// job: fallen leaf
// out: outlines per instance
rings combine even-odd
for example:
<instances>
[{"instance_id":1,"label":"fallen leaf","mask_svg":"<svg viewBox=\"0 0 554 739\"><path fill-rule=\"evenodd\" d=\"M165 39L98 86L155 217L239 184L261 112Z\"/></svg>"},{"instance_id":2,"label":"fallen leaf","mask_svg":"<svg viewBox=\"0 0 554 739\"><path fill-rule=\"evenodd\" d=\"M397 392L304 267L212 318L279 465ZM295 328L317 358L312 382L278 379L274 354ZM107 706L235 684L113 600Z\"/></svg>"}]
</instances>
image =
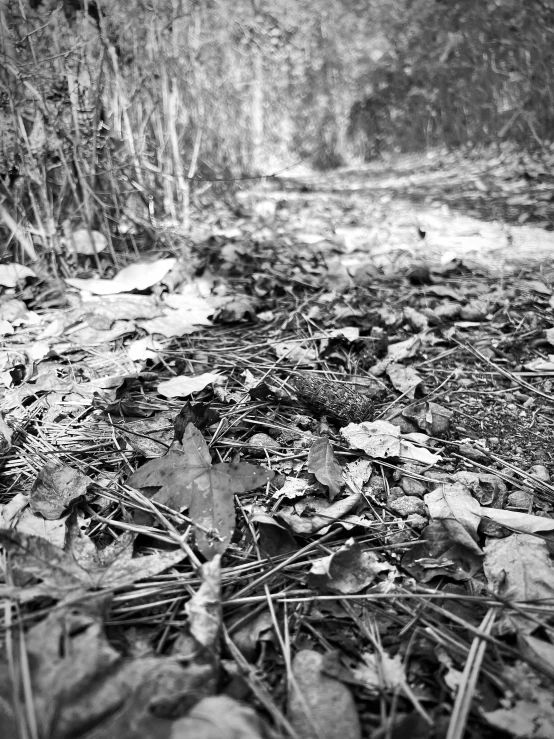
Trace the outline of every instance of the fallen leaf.
<instances>
[{"instance_id":1,"label":"fallen leaf","mask_svg":"<svg viewBox=\"0 0 554 739\"><path fill-rule=\"evenodd\" d=\"M345 480L357 491L361 490L365 484L369 481L372 473L373 463L369 460L359 459L352 462L347 463L344 470Z\"/></svg>"},{"instance_id":2,"label":"fallen leaf","mask_svg":"<svg viewBox=\"0 0 554 739\"><path fill-rule=\"evenodd\" d=\"M529 534L514 534L503 539L491 539L485 548L484 570L490 588L504 599L516 602L540 602L544 600L550 605L554 596L554 570L545 541ZM507 612L502 621L504 630L511 632L529 633L536 628L536 624L521 613Z\"/></svg>"},{"instance_id":3,"label":"fallen leaf","mask_svg":"<svg viewBox=\"0 0 554 739\"><path fill-rule=\"evenodd\" d=\"M441 522L449 534L453 542L457 542L476 554L481 554L482 550L477 543L477 530L481 516L481 506L472 496L468 488L460 483L441 484L437 489L424 495L424 500L432 520Z\"/></svg>"},{"instance_id":4,"label":"fallen leaf","mask_svg":"<svg viewBox=\"0 0 554 739\"><path fill-rule=\"evenodd\" d=\"M333 502L320 498L307 496L293 506L281 508L278 513L279 519L285 522L294 533L305 535L312 534L340 519L352 510L362 498L362 494L357 492Z\"/></svg>"},{"instance_id":5,"label":"fallen leaf","mask_svg":"<svg viewBox=\"0 0 554 739\"><path fill-rule=\"evenodd\" d=\"M175 258L158 259L153 262L138 262L122 269L114 278L109 280L93 278L89 279L67 278L64 280L72 287L98 295L107 295L146 289L161 281L168 272L174 267L176 262Z\"/></svg>"},{"instance_id":6,"label":"fallen leaf","mask_svg":"<svg viewBox=\"0 0 554 739\"><path fill-rule=\"evenodd\" d=\"M490 519L501 525L505 526L521 533L533 534L543 531L550 531L554 530L554 520L552 519L516 511L505 510L494 508L482 507L481 512L482 516Z\"/></svg>"},{"instance_id":7,"label":"fallen leaf","mask_svg":"<svg viewBox=\"0 0 554 739\"><path fill-rule=\"evenodd\" d=\"M50 464L44 466L39 472L31 489L29 502L31 510L36 513L40 513L47 519L58 519L73 501L84 496L88 486L93 482L88 476L78 470L65 465Z\"/></svg>"},{"instance_id":8,"label":"fallen leaf","mask_svg":"<svg viewBox=\"0 0 554 739\"><path fill-rule=\"evenodd\" d=\"M433 465L440 461L440 456L431 452L426 448L402 439L400 443L400 457L405 461L412 461L427 465Z\"/></svg>"},{"instance_id":9,"label":"fallen leaf","mask_svg":"<svg viewBox=\"0 0 554 739\"><path fill-rule=\"evenodd\" d=\"M110 329L96 329L90 326L85 325L77 330L67 332L66 336L68 340L75 344L85 347L91 347L109 343L125 335L135 331L135 323L130 321L120 320L116 320L112 325Z\"/></svg>"},{"instance_id":10,"label":"fallen leaf","mask_svg":"<svg viewBox=\"0 0 554 739\"><path fill-rule=\"evenodd\" d=\"M36 273L27 266L16 263L11 263L7 264L0 264L0 285L10 288L16 287L19 282L23 282L28 277L36 277Z\"/></svg>"},{"instance_id":11,"label":"fallen leaf","mask_svg":"<svg viewBox=\"0 0 554 739\"><path fill-rule=\"evenodd\" d=\"M327 436L317 438L312 444L308 456L308 471L313 473L318 481L329 488L330 498L332 500L339 494L341 488L344 483L342 474L342 470L334 455L332 447Z\"/></svg>"},{"instance_id":12,"label":"fallen leaf","mask_svg":"<svg viewBox=\"0 0 554 739\"><path fill-rule=\"evenodd\" d=\"M173 723L168 739L262 739L266 735L263 729L261 721L253 709L225 695L205 697L195 704L185 717L179 719Z\"/></svg>"},{"instance_id":13,"label":"fallen leaf","mask_svg":"<svg viewBox=\"0 0 554 739\"><path fill-rule=\"evenodd\" d=\"M309 481L303 478L301 478L286 476L283 486L274 493L273 498L287 498L288 500L292 500L305 496L310 486Z\"/></svg>"},{"instance_id":14,"label":"fallen leaf","mask_svg":"<svg viewBox=\"0 0 554 739\"><path fill-rule=\"evenodd\" d=\"M426 583L436 577L445 576L460 581L468 580L480 570L482 565L482 555L478 555L461 544L452 541L452 537L441 521L434 521L423 529L420 540L410 547L402 558L402 566L414 577L420 582Z\"/></svg>"},{"instance_id":15,"label":"fallen leaf","mask_svg":"<svg viewBox=\"0 0 554 739\"><path fill-rule=\"evenodd\" d=\"M54 520L49 520L40 514L33 513L29 505L29 497L19 492L7 503L0 506L0 528L13 529L22 533L37 536L45 539L56 547L63 548L66 540L66 524L67 516L59 517Z\"/></svg>"},{"instance_id":16,"label":"fallen leaf","mask_svg":"<svg viewBox=\"0 0 554 739\"><path fill-rule=\"evenodd\" d=\"M519 700L510 708L502 708L488 712L483 712L483 716L489 724L514 736L523 739L550 739L554 734L554 710L551 700L536 702L528 700Z\"/></svg>"},{"instance_id":17,"label":"fallen leaf","mask_svg":"<svg viewBox=\"0 0 554 739\"><path fill-rule=\"evenodd\" d=\"M220 419L219 412L212 408L210 403L204 402L191 403L190 401L186 401L173 421L175 440L182 442L184 433L189 423L192 423L200 432L212 425L219 423Z\"/></svg>"},{"instance_id":18,"label":"fallen leaf","mask_svg":"<svg viewBox=\"0 0 554 739\"><path fill-rule=\"evenodd\" d=\"M151 418L128 421L119 427L118 431L122 431L128 444L134 449L147 458L153 458L160 457L166 454L174 438L174 432L172 420L172 413L161 413Z\"/></svg>"},{"instance_id":19,"label":"fallen leaf","mask_svg":"<svg viewBox=\"0 0 554 739\"><path fill-rule=\"evenodd\" d=\"M226 380L225 376L217 373L205 373L195 376L188 376L184 375L175 377L169 380L161 382L158 386L158 392L168 398L181 397L186 397L191 394L202 390L209 385L213 383L222 384Z\"/></svg>"},{"instance_id":20,"label":"fallen leaf","mask_svg":"<svg viewBox=\"0 0 554 739\"><path fill-rule=\"evenodd\" d=\"M371 692L379 694L383 691L389 691L394 690L406 683L406 678L401 655L397 654L392 658L384 651L380 651L379 654L366 652L361 654L362 660L358 665L351 670L354 678L365 688Z\"/></svg>"},{"instance_id":21,"label":"fallen leaf","mask_svg":"<svg viewBox=\"0 0 554 739\"><path fill-rule=\"evenodd\" d=\"M388 345L386 357L370 368L372 373L378 376L383 374L389 364L400 362L416 354L421 344L421 338L418 336L414 336L404 341Z\"/></svg>"},{"instance_id":22,"label":"fallen leaf","mask_svg":"<svg viewBox=\"0 0 554 739\"><path fill-rule=\"evenodd\" d=\"M256 524L259 532L259 542L261 550L270 557L274 557L293 552L298 550L299 546L288 527L284 526L259 506L254 506L251 514L250 521Z\"/></svg>"},{"instance_id":23,"label":"fallen leaf","mask_svg":"<svg viewBox=\"0 0 554 739\"><path fill-rule=\"evenodd\" d=\"M221 605L221 555L216 555L212 560L203 564L201 568L201 586L186 603L185 608L188 619L185 627L178 636L172 648L172 656L181 656L190 662L192 654L203 663L208 663L212 665L214 676L217 672L219 664L220 636L222 612Z\"/></svg>"},{"instance_id":24,"label":"fallen leaf","mask_svg":"<svg viewBox=\"0 0 554 739\"><path fill-rule=\"evenodd\" d=\"M396 457L400 455L400 429L387 421L377 421L369 422L365 421L359 424L351 423L341 429L340 433L347 440L351 447L361 449L371 457L380 458Z\"/></svg>"},{"instance_id":25,"label":"fallen leaf","mask_svg":"<svg viewBox=\"0 0 554 739\"><path fill-rule=\"evenodd\" d=\"M372 583L380 572L392 570L394 568L387 563L379 562L377 555L373 552L364 548L353 539L348 539L340 549L328 556L314 561L307 577L308 584L314 587L327 588L343 594L349 594L359 592Z\"/></svg>"},{"instance_id":26,"label":"fallen leaf","mask_svg":"<svg viewBox=\"0 0 554 739\"><path fill-rule=\"evenodd\" d=\"M435 437L442 436L448 431L453 413L449 410L438 404L431 401L424 401L408 408L402 411L402 415L406 418L412 421L423 431Z\"/></svg>"},{"instance_id":27,"label":"fallen leaf","mask_svg":"<svg viewBox=\"0 0 554 739\"><path fill-rule=\"evenodd\" d=\"M196 294L173 294L165 296L163 314L149 320L141 320L137 322L138 326L151 334L161 334L168 338L180 336L194 332L201 326L212 326L212 321L208 318L215 313L219 302Z\"/></svg>"},{"instance_id":28,"label":"fallen leaf","mask_svg":"<svg viewBox=\"0 0 554 739\"><path fill-rule=\"evenodd\" d=\"M31 627L25 637L26 659L29 666L27 680L33 695L33 711L41 736L62 739L87 739L93 726L95 739L143 739L166 739L177 722L172 722L174 716L208 695L215 689L210 665L184 664L178 658L149 656L132 659L124 657L111 645L104 633L104 614L108 604L97 598L83 603L75 602L68 607L54 609L39 623ZM15 686L6 681L1 687L0 704L10 706L12 697L23 689L19 681ZM183 739L181 732L172 735L177 739ZM5 662L1 667L2 673L7 672ZM196 738L202 734L188 734ZM5 736L17 736L17 732Z\"/></svg>"},{"instance_id":29,"label":"fallen leaf","mask_svg":"<svg viewBox=\"0 0 554 739\"><path fill-rule=\"evenodd\" d=\"M423 381L421 377L413 367L406 367L392 361L386 368L386 372L394 388L410 399L415 398L415 390Z\"/></svg>"},{"instance_id":30,"label":"fallen leaf","mask_svg":"<svg viewBox=\"0 0 554 739\"><path fill-rule=\"evenodd\" d=\"M142 318L150 318L162 314L162 308L157 300L152 296L144 295L125 294L112 296L92 297L82 303L79 312L79 318L83 319L93 328L100 330L107 330L117 321L135 321Z\"/></svg>"},{"instance_id":31,"label":"fallen leaf","mask_svg":"<svg viewBox=\"0 0 554 739\"><path fill-rule=\"evenodd\" d=\"M273 344L273 350L280 359L286 359L298 365L310 365L316 362L318 358L318 352L313 348L307 347L296 341L284 341Z\"/></svg>"},{"instance_id":32,"label":"fallen leaf","mask_svg":"<svg viewBox=\"0 0 554 739\"><path fill-rule=\"evenodd\" d=\"M161 353L165 346L164 342L156 340L151 335L131 342L127 347L127 352L130 359L135 362L144 362L147 360L158 361Z\"/></svg>"},{"instance_id":33,"label":"fallen leaf","mask_svg":"<svg viewBox=\"0 0 554 739\"><path fill-rule=\"evenodd\" d=\"M235 519L233 494L253 490L269 482L275 474L271 471L248 463L220 463L212 465L209 449L202 434L190 423L184 432L182 446L176 445L163 457L149 461L127 480L127 484L136 488L160 488L151 499L176 510L189 509L189 515L197 526L196 534L198 549L208 558L212 558L215 554L224 552L228 546L234 529ZM218 536L210 536L205 532L213 530Z\"/></svg>"},{"instance_id":34,"label":"fallen leaf","mask_svg":"<svg viewBox=\"0 0 554 739\"><path fill-rule=\"evenodd\" d=\"M232 640L246 659L250 662L254 662L258 653L260 642L272 642L274 639L274 620L269 610L264 610L253 618L244 619L245 613L239 612L238 618L244 625L237 629L233 628L233 624L231 624L231 636Z\"/></svg>"},{"instance_id":35,"label":"fallen leaf","mask_svg":"<svg viewBox=\"0 0 554 739\"><path fill-rule=\"evenodd\" d=\"M326 675L323 671L323 656L317 652L305 649L300 651L295 655L292 666L293 680L289 681L288 717L300 739L338 739L361 739L361 730L356 707L350 689L340 681Z\"/></svg>"}]
</instances>

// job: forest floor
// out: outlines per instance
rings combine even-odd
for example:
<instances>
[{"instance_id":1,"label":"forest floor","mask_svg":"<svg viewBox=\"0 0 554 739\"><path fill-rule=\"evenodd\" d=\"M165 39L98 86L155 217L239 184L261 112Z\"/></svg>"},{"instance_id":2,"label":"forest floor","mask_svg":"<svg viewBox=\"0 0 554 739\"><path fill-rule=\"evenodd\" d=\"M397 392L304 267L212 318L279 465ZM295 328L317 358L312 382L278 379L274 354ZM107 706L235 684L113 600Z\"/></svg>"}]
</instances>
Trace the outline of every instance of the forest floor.
<instances>
[{"instance_id":1,"label":"forest floor","mask_svg":"<svg viewBox=\"0 0 554 739\"><path fill-rule=\"evenodd\" d=\"M0 654L0 736L36 739L218 738L433 739L554 736L554 482L554 180L549 152L516 155L512 149L501 154L413 156L323 174L299 169L203 207L190 238L161 229L157 249L121 271L102 256L103 274L85 256L56 266L65 279L8 265L0 265L2 350L0 541L4 551L4 646Z\"/></svg>"}]
</instances>

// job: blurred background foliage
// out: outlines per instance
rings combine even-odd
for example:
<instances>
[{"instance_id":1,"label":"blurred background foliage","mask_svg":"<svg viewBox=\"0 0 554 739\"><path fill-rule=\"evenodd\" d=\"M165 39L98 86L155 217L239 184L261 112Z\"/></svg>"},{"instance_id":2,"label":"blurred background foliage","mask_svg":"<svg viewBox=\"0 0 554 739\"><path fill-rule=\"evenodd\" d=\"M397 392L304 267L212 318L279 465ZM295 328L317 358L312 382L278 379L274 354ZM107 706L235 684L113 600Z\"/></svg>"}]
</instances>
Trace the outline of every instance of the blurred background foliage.
<instances>
[{"instance_id":1,"label":"blurred background foliage","mask_svg":"<svg viewBox=\"0 0 554 739\"><path fill-rule=\"evenodd\" d=\"M0 0L1 67L0 72L0 218L11 239L30 258L38 247L55 253L74 227L98 228L107 236L112 252L137 223L147 230L165 220L187 230L194 209L233 186L237 178L272 174L301 161L322 169L369 160L394 152L423 151L432 147L499 146L508 141L524 147L548 147L554 128L554 2L548 0L302 0L73 0Z\"/></svg>"}]
</instances>

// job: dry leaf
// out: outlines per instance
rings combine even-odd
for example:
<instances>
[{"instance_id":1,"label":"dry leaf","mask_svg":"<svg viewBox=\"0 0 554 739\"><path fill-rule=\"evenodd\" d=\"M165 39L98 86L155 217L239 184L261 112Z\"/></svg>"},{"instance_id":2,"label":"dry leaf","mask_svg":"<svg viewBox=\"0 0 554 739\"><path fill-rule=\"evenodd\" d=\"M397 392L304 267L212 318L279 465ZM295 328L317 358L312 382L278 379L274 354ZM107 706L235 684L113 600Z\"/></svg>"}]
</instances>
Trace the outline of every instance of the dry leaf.
<instances>
[{"instance_id":1,"label":"dry leaf","mask_svg":"<svg viewBox=\"0 0 554 739\"><path fill-rule=\"evenodd\" d=\"M274 620L269 610L264 610L253 618L249 618L245 623L244 616L250 611L246 605L246 613L239 612L237 619L244 625L237 629L233 628L233 624L231 624L232 631L231 636L232 640L246 659L250 662L254 662L259 651L259 646L260 642L272 642L274 639Z\"/></svg>"},{"instance_id":2,"label":"dry leaf","mask_svg":"<svg viewBox=\"0 0 554 739\"><path fill-rule=\"evenodd\" d=\"M278 513L279 519L283 520L291 529L295 533L305 535L314 533L340 519L355 507L362 498L362 494L357 492L332 502L323 499L310 496L304 498L293 506L280 509Z\"/></svg>"},{"instance_id":3,"label":"dry leaf","mask_svg":"<svg viewBox=\"0 0 554 739\"><path fill-rule=\"evenodd\" d=\"M165 456L148 462L128 479L127 484L137 488L158 487L159 491L151 498L178 511L188 507L190 516L199 527L196 532L198 548L208 559L226 550L235 526L234 494L256 489L273 478L274 473L264 468L246 463L219 463L212 466L209 449L201 433L190 422L184 433L182 446L177 445ZM208 536L207 531L214 531L215 536Z\"/></svg>"},{"instance_id":4,"label":"dry leaf","mask_svg":"<svg viewBox=\"0 0 554 739\"><path fill-rule=\"evenodd\" d=\"M412 443L407 437L401 437L400 427L386 421L379 420L372 422L364 421L358 424L352 423L341 429L341 434L349 443L351 447L361 449L371 457L376 458L401 457L405 460L415 461L424 464L431 465L440 460L439 456L422 447ZM429 438L422 434L418 436L418 440L423 441Z\"/></svg>"},{"instance_id":5,"label":"dry leaf","mask_svg":"<svg viewBox=\"0 0 554 739\"><path fill-rule=\"evenodd\" d=\"M383 421L379 421L369 422L365 421L359 424L351 423L341 429L341 435L347 440L351 447L361 449L371 457L380 458L396 457L400 455L400 429L389 422Z\"/></svg>"},{"instance_id":6,"label":"dry leaf","mask_svg":"<svg viewBox=\"0 0 554 739\"><path fill-rule=\"evenodd\" d=\"M287 498L288 500L292 500L305 496L310 486L310 484L308 480L301 478L286 476L283 486L274 493L272 497L275 498Z\"/></svg>"},{"instance_id":7,"label":"dry leaf","mask_svg":"<svg viewBox=\"0 0 554 739\"><path fill-rule=\"evenodd\" d=\"M69 332L66 335L68 340L75 344L85 347L90 347L97 346L108 343L127 334L135 332L135 323L130 321L118 320L112 324L111 328L106 330L100 329L96 329L90 326L84 326L77 330Z\"/></svg>"},{"instance_id":8,"label":"dry leaf","mask_svg":"<svg viewBox=\"0 0 554 739\"><path fill-rule=\"evenodd\" d=\"M374 693L378 693L394 690L406 683L406 678L401 655L398 654L391 658L384 650L377 654L365 653L361 654L363 662L359 663L358 666L352 669L352 673L355 679L368 690Z\"/></svg>"},{"instance_id":9,"label":"dry leaf","mask_svg":"<svg viewBox=\"0 0 554 739\"><path fill-rule=\"evenodd\" d=\"M254 710L226 695L205 697L197 703L193 707L184 718L179 719L173 723L168 739L262 739L265 735L261 722Z\"/></svg>"},{"instance_id":10,"label":"dry leaf","mask_svg":"<svg viewBox=\"0 0 554 739\"><path fill-rule=\"evenodd\" d=\"M135 362L143 362L147 360L158 361L160 353L161 353L165 346L164 342L157 340L150 336L148 336L134 341L127 346L127 352L130 359Z\"/></svg>"},{"instance_id":11,"label":"dry leaf","mask_svg":"<svg viewBox=\"0 0 554 739\"><path fill-rule=\"evenodd\" d=\"M175 258L158 259L153 262L139 262L124 268L111 280L98 279L94 278L89 279L69 278L65 280L70 286L99 295L107 295L146 289L161 281L168 272L174 267L176 262Z\"/></svg>"},{"instance_id":12,"label":"dry leaf","mask_svg":"<svg viewBox=\"0 0 554 739\"><path fill-rule=\"evenodd\" d=\"M483 713L484 718L491 725L521 739L551 739L554 735L554 709L552 705L551 695L540 697L539 703L529 700L519 700L510 708L503 708Z\"/></svg>"},{"instance_id":13,"label":"dry leaf","mask_svg":"<svg viewBox=\"0 0 554 739\"><path fill-rule=\"evenodd\" d=\"M61 466L53 464L43 466L31 488L29 504L33 512L40 513L47 519L58 519L61 515L73 501L85 495L87 488L92 482L90 478L78 470L67 466Z\"/></svg>"},{"instance_id":14,"label":"dry leaf","mask_svg":"<svg viewBox=\"0 0 554 739\"><path fill-rule=\"evenodd\" d=\"M289 682L288 716L300 739L361 739L361 731L356 707L350 689L337 679L327 676L323 671L323 656L312 650L301 650L294 658L292 668L294 679Z\"/></svg>"},{"instance_id":15,"label":"dry leaf","mask_svg":"<svg viewBox=\"0 0 554 739\"><path fill-rule=\"evenodd\" d=\"M413 546L409 548L402 558L402 566L414 577L420 582L426 583L438 576L444 576L461 581L468 580L480 570L482 565L482 556L476 554L459 543L453 542L451 536L441 521L435 521L423 529L420 540Z\"/></svg>"},{"instance_id":16,"label":"dry leaf","mask_svg":"<svg viewBox=\"0 0 554 739\"><path fill-rule=\"evenodd\" d=\"M82 303L79 313L79 318L84 319L93 329L106 330L112 326L114 322L123 320L134 321L141 318L150 318L162 314L162 308L156 299L152 296L128 294L110 296L94 297Z\"/></svg>"},{"instance_id":17,"label":"dry leaf","mask_svg":"<svg viewBox=\"0 0 554 739\"><path fill-rule=\"evenodd\" d=\"M423 381L421 377L413 367L408 366L406 367L392 361L386 368L386 372L394 388L412 400L415 396L415 390Z\"/></svg>"},{"instance_id":18,"label":"dry leaf","mask_svg":"<svg viewBox=\"0 0 554 739\"><path fill-rule=\"evenodd\" d=\"M372 583L380 572L394 569L387 563L379 562L377 555L371 551L364 548L353 539L349 539L338 551L326 557L314 561L307 577L308 583L314 587L327 588L345 594L355 593L359 592Z\"/></svg>"},{"instance_id":19,"label":"dry leaf","mask_svg":"<svg viewBox=\"0 0 554 739\"><path fill-rule=\"evenodd\" d=\"M16 263L11 263L7 264L0 264L0 285L10 288L16 287L19 282L23 282L28 277L36 277L36 273L27 266Z\"/></svg>"},{"instance_id":20,"label":"dry leaf","mask_svg":"<svg viewBox=\"0 0 554 739\"><path fill-rule=\"evenodd\" d=\"M481 511L482 516L490 519L499 524L522 533L532 534L544 531L550 531L554 530L554 519L528 514L522 512L483 507Z\"/></svg>"},{"instance_id":21,"label":"dry leaf","mask_svg":"<svg viewBox=\"0 0 554 739\"><path fill-rule=\"evenodd\" d=\"M251 523L256 523L259 533L259 541L260 547L264 553L271 557L275 557L283 554L287 554L298 550L299 546L288 528L279 523L276 519L259 506L253 506L252 513L250 519Z\"/></svg>"},{"instance_id":22,"label":"dry leaf","mask_svg":"<svg viewBox=\"0 0 554 739\"><path fill-rule=\"evenodd\" d=\"M449 534L453 542L457 542L476 554L482 554L481 550L477 543L477 530L481 516L481 506L472 496L468 488L460 483L441 484L437 489L423 496L431 518L436 521L440 521Z\"/></svg>"},{"instance_id":23,"label":"dry leaf","mask_svg":"<svg viewBox=\"0 0 554 739\"><path fill-rule=\"evenodd\" d=\"M205 373L195 376L178 376L162 382L158 386L158 392L168 398L181 397L186 397L191 394L202 390L210 384L214 383L221 384L227 380L224 375L216 373Z\"/></svg>"},{"instance_id":24,"label":"dry leaf","mask_svg":"<svg viewBox=\"0 0 554 739\"><path fill-rule=\"evenodd\" d=\"M491 589L503 598L512 601L534 601L536 605L545 599L550 605L554 596L554 568L550 559L546 543L540 538L527 534L514 534L503 539L490 540L485 548L484 571ZM504 630L510 631L519 630L523 633L528 633L536 629L536 624L520 613L508 612L503 621Z\"/></svg>"},{"instance_id":25,"label":"dry leaf","mask_svg":"<svg viewBox=\"0 0 554 739\"><path fill-rule=\"evenodd\" d=\"M311 445L308 457L308 471L313 473L318 481L329 488L330 499L333 500L340 492L341 487L344 483L342 474L342 470L334 455L332 447L327 436L323 436L316 439Z\"/></svg>"},{"instance_id":26,"label":"dry leaf","mask_svg":"<svg viewBox=\"0 0 554 739\"><path fill-rule=\"evenodd\" d=\"M95 739L138 739L142 737L165 739L171 734L173 717L214 690L214 679L210 680L211 665L183 664L178 658L149 656L132 659L123 657L109 642L104 633L103 614L107 605L97 598L83 603L75 602L69 607L53 609L45 619L30 628L25 639L29 669L29 685L33 695L33 712L42 737L55 737L59 739L85 739L91 736L91 725ZM13 695L22 689L20 684L13 686L3 680L0 686L0 705L11 706ZM3 735L7 738L18 736L18 731ZM175 733L174 737L183 738L183 733ZM188 734L196 738L199 734Z\"/></svg>"},{"instance_id":27,"label":"dry leaf","mask_svg":"<svg viewBox=\"0 0 554 739\"><path fill-rule=\"evenodd\" d=\"M34 514L29 506L29 498L22 493L18 493L7 503L0 506L0 528L14 529L22 533L44 538L56 547L63 548L66 540L66 516L50 521L40 514Z\"/></svg>"},{"instance_id":28,"label":"dry leaf","mask_svg":"<svg viewBox=\"0 0 554 739\"><path fill-rule=\"evenodd\" d=\"M298 365L310 365L316 362L318 358L318 352L313 348L307 347L296 341L283 341L273 344L273 349L279 358L286 358L288 361Z\"/></svg>"}]
</instances>

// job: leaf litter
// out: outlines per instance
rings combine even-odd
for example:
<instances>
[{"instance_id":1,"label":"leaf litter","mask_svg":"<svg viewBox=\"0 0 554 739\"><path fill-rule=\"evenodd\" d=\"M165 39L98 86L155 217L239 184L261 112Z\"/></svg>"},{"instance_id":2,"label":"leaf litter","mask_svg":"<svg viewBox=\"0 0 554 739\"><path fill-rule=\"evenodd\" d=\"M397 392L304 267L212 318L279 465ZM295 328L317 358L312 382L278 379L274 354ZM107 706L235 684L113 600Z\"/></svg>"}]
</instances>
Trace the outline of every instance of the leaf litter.
<instances>
[{"instance_id":1,"label":"leaf litter","mask_svg":"<svg viewBox=\"0 0 554 739\"><path fill-rule=\"evenodd\" d=\"M550 701L554 673L552 270L548 263L519 262L507 252L503 265L473 252L465 222L444 214L426 220L426 237L402 196L385 204L376 196L328 187L333 175L313 175L307 192L293 178L273 194L287 203L285 221L266 191L249 190L252 217L238 217L222 205L211 238L192 241L195 265L169 252L118 266L114 274L65 278L65 291L54 280L17 263L0 266L3 649L0 653L0 734L44 737L343 736L551 737L554 724ZM93 234L73 234L76 248L83 258L104 243ZM462 229L450 242L433 229ZM334 230L346 211L356 225Z\"/></svg>"}]
</instances>

